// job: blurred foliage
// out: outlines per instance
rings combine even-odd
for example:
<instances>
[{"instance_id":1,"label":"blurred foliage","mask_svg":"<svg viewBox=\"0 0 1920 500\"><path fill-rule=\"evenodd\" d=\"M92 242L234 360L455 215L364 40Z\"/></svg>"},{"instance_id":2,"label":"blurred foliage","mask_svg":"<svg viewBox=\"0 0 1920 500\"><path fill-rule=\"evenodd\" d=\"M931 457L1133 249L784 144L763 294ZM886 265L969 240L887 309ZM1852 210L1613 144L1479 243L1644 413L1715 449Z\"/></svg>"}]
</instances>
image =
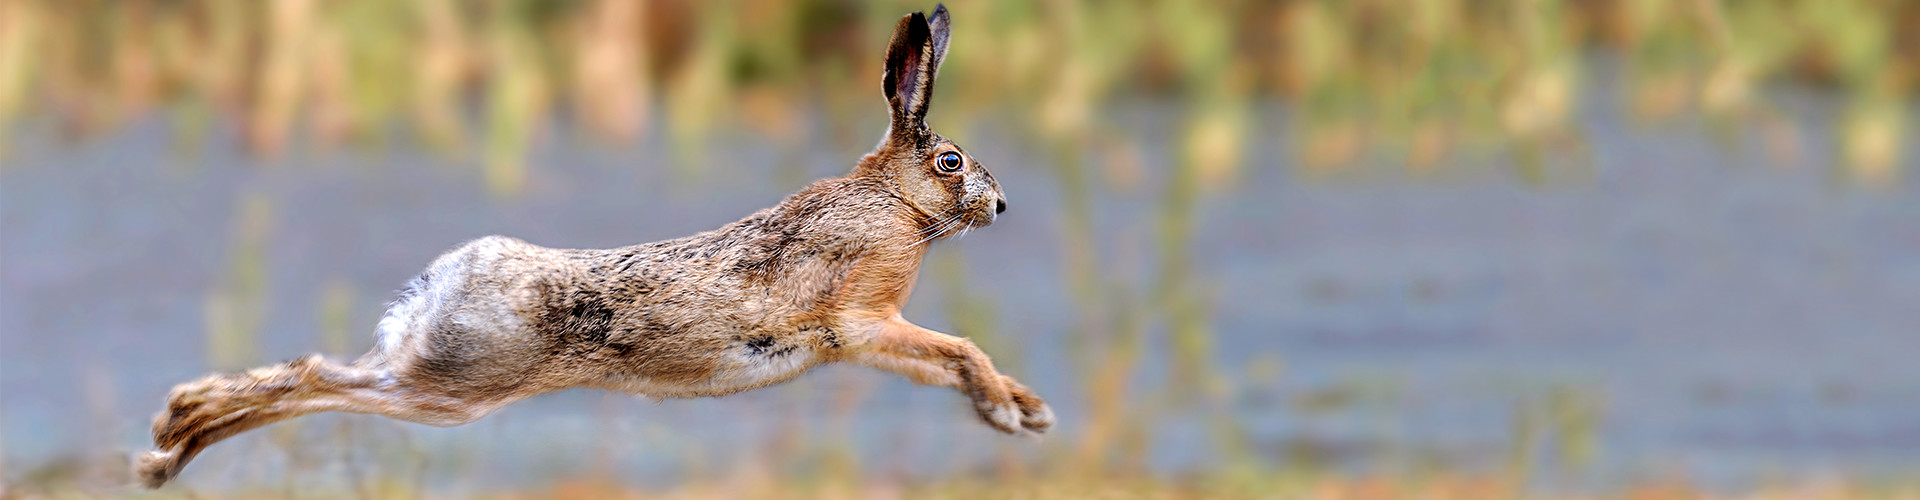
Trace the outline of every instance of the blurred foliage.
<instances>
[{"instance_id":1,"label":"blurred foliage","mask_svg":"<svg viewBox=\"0 0 1920 500\"><path fill-rule=\"evenodd\" d=\"M1430 169L1461 149L1511 150L1528 176L1544 175L1546 153L1582 152L1577 114L1588 55L1599 48L1622 58L1632 114L1652 121L1695 110L1724 122L1791 128L1757 92L1767 83L1787 81L1834 89L1850 104L1835 128L1849 177L1879 185L1898 173L1901 134L1920 67L1920 3L1895 0L1639 0L1075 1L961 0L954 2L956 47L942 75L940 121L1000 109L1045 138L1098 134L1112 100L1144 96L1180 101L1188 112L1179 162L1205 186L1231 179L1246 141L1256 140L1254 104L1275 98L1287 103L1301 168L1337 173L1374 151L1400 156L1414 170ZM825 0L793 1L387 0L12 0L0 4L0 125L42 113L76 136L99 133L151 113L166 114L180 124L182 141L203 141L215 115L238 124L245 147L267 156L306 144L381 144L396 135L453 152L475 150L490 185L507 194L524 184L525 154L535 136L560 119L607 141L632 141L649 130L655 102L662 104L667 135L695 165L701 140L723 125L750 127L784 142L800 139L801 115L822 110L844 131L853 117L876 114L878 65L888 29L900 13L931 7L920 2Z\"/></svg>"},{"instance_id":2,"label":"blurred foliage","mask_svg":"<svg viewBox=\"0 0 1920 500\"><path fill-rule=\"evenodd\" d=\"M1892 0L1497 0L1215 1L955 0L955 43L941 75L934 126L959 136L979 116L993 114L1038 144L1060 191L1060 250L1075 320L1069 346L1084 402L1080 421L1064 421L1044 466L1009 454L992 474L922 483L895 483L863 469L841 439L779 444L769 462L808 461L814 473L800 481L741 466L669 492L635 491L598 474L516 495L530 498L675 497L1405 498L1522 498L1538 463L1574 472L1594 460L1604 422L1601 399L1568 385L1520 398L1512 410L1508 469L1497 475L1443 474L1386 479L1310 474L1328 454L1304 442L1285 467L1264 463L1227 405L1250 392L1272 392L1280 362L1266 359L1261 378L1217 373L1209 277L1195 271L1191 251L1199 203L1249 168L1288 166L1310 176L1339 176L1379 163L1405 164L1408 175L1441 175L1451 162L1487 152L1512 155L1518 176L1537 182L1555 178L1587 154L1579 119L1600 59L1617 62L1625 114L1647 123L1701 115L1712 125L1758 132L1780 156L1800 155L1800 125L1762 95L1767 86L1822 88L1844 102L1831 128L1847 181L1879 187L1897 180L1911 102L1920 78L1920 2ZM691 170L720 131L747 128L779 148L817 140L870 145L883 109L876 89L888 30L901 13L931 8L930 1L622 0L0 0L0 156L23 122L49 123L77 141L153 116L167 121L183 148L203 148L229 126L239 145L267 159L309 148L422 146L471 159L488 186L504 196L519 192L532 174L525 158L544 132L561 126L616 145L659 134ZM256 196L238 205L229 270L206 302L209 360L222 369L256 364L273 203ZM1153 425L1188 409L1198 412L1225 463L1192 478L1143 475ZM1106 272L1132 260L1095 231L1092 199L1103 190L1141 191L1157 203L1149 226L1130 236L1152 250L1146 277ZM950 253L929 262L943 284L954 325L997 353L1017 336L1000 333L992 302L969 292L965 260ZM1172 156L1154 159L1112 127L1121 100L1173 104ZM1334 381L1293 401L1298 416L1339 415L1380 396L1378 387ZM344 352L357 292L334 282L318 304L327 351ZM312 496L411 497L421 494L418 477L359 471L347 455L354 489ZM1915 490L1826 487L1759 493L1748 498L1896 498ZM1142 369L1163 331L1169 371L1159 394L1144 391ZM29 473L11 495L95 469L56 463ZM1607 498L1710 498L1686 485L1655 485ZM843 387L833 406L839 438L868 387ZM1293 143L1289 161L1248 161L1247 146L1276 141ZM288 496L267 486L237 498ZM1286 114L1277 133L1262 109ZM340 440L372 441L343 426ZM1016 375L1025 359L999 358Z\"/></svg>"}]
</instances>

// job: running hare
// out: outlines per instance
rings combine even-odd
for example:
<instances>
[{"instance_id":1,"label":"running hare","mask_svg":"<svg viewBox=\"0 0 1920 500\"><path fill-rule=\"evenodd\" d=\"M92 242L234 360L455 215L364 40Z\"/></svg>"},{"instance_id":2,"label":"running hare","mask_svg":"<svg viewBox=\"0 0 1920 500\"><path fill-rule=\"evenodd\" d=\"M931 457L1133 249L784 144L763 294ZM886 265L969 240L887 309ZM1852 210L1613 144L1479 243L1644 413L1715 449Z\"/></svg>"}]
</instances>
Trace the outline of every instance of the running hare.
<instances>
[{"instance_id":1,"label":"running hare","mask_svg":"<svg viewBox=\"0 0 1920 500\"><path fill-rule=\"evenodd\" d=\"M657 397L719 396L784 382L822 363L845 361L899 373L919 383L953 387L968 395L980 417L997 430L1014 434L1045 432L1054 421L1049 407L1028 388L996 371L987 356L967 340L918 327L899 316L931 241L991 224L1006 205L992 174L952 142L932 132L924 122L935 78L949 41L949 14L942 5L929 17L916 12L899 20L887 51L883 84L892 119L886 138L845 176L817 181L773 207L712 231L678 239L607 250L550 249L501 236L484 237L443 255L406 285L378 325L377 347L350 365L335 364L315 355L235 374L219 374L177 386L152 427L156 448L137 461L138 479L151 488L167 483L203 448L241 432L305 414L330 411L366 413L440 426L464 425L515 401L575 386L606 389Z\"/></svg>"}]
</instances>

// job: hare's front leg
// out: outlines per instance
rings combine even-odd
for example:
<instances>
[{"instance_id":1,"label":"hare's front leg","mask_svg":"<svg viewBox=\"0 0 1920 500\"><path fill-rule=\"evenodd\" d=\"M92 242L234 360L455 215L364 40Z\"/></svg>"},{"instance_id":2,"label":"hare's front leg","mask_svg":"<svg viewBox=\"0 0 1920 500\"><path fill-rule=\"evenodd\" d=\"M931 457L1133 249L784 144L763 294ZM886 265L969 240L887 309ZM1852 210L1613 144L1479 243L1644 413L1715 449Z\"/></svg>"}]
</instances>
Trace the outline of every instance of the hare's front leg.
<instances>
[{"instance_id":1,"label":"hare's front leg","mask_svg":"<svg viewBox=\"0 0 1920 500\"><path fill-rule=\"evenodd\" d=\"M916 326L897 315L881 323L867 343L856 348L853 360L858 363L901 374L918 383L956 388L969 396L981 418L997 429L1014 435L1025 431L1044 432L1054 423L1053 413L1041 398L1011 377L1000 374L993 368L990 358L969 340Z\"/></svg>"}]
</instances>

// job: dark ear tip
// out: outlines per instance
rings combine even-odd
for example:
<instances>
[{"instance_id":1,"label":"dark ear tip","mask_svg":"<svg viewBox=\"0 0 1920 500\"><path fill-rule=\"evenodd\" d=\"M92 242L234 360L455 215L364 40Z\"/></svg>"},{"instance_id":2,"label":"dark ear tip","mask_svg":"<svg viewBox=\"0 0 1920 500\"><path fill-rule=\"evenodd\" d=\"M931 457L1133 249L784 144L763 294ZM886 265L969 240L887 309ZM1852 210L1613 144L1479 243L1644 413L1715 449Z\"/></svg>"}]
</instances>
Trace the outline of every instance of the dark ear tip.
<instances>
[{"instance_id":1,"label":"dark ear tip","mask_svg":"<svg viewBox=\"0 0 1920 500\"><path fill-rule=\"evenodd\" d=\"M896 27L894 43L905 43L906 47L917 46L930 36L930 25L924 12L916 11L902 17ZM888 57L892 57L894 48L890 48Z\"/></svg>"}]
</instances>

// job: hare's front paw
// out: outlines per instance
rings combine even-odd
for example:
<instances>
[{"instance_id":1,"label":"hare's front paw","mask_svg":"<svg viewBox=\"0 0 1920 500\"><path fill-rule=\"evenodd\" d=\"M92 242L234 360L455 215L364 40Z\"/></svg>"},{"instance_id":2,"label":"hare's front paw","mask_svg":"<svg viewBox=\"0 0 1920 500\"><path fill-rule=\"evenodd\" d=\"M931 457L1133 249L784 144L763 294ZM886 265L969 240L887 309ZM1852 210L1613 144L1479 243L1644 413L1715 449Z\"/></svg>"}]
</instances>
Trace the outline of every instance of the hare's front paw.
<instances>
[{"instance_id":1,"label":"hare's front paw","mask_svg":"<svg viewBox=\"0 0 1920 500\"><path fill-rule=\"evenodd\" d=\"M997 430L1010 434L1021 434L1022 430L1019 421L1020 412L1018 407L1010 398L1004 397L998 399L987 397L974 400L975 410L984 422Z\"/></svg>"},{"instance_id":2,"label":"hare's front paw","mask_svg":"<svg viewBox=\"0 0 1920 500\"><path fill-rule=\"evenodd\" d=\"M1020 412L1020 425L1025 429L1034 433L1045 433L1054 423L1055 419L1052 411L1042 398L1026 387L1010 377L1002 376L1003 381Z\"/></svg>"},{"instance_id":3,"label":"hare's front paw","mask_svg":"<svg viewBox=\"0 0 1920 500\"><path fill-rule=\"evenodd\" d=\"M976 411L991 426L1003 432L1016 435L1044 433L1054 424L1053 413L1043 400L1029 389L1012 378L1003 375L997 378L1003 390L986 392L988 396L978 398L975 402Z\"/></svg>"}]
</instances>

